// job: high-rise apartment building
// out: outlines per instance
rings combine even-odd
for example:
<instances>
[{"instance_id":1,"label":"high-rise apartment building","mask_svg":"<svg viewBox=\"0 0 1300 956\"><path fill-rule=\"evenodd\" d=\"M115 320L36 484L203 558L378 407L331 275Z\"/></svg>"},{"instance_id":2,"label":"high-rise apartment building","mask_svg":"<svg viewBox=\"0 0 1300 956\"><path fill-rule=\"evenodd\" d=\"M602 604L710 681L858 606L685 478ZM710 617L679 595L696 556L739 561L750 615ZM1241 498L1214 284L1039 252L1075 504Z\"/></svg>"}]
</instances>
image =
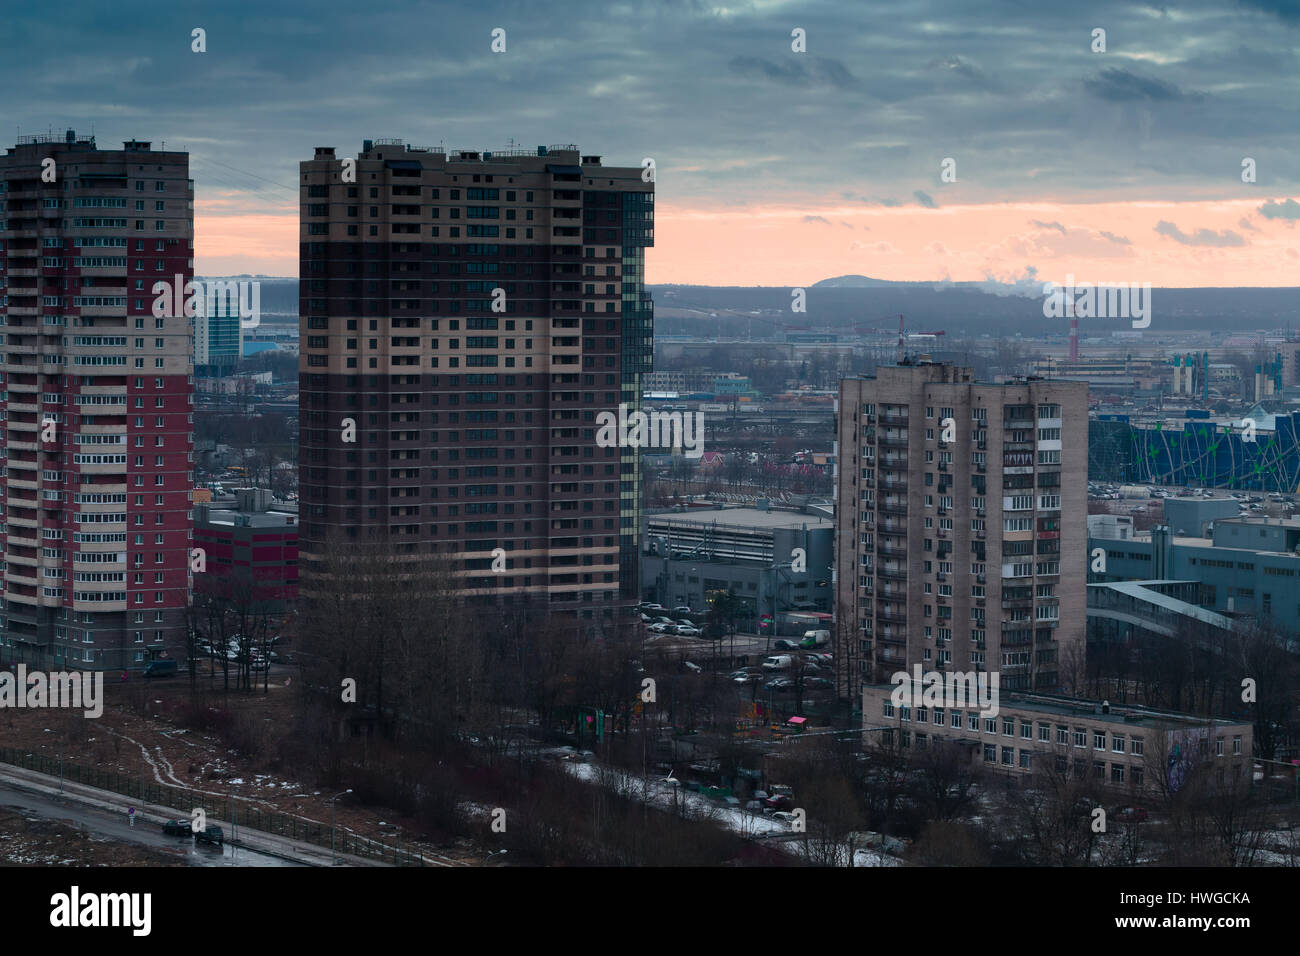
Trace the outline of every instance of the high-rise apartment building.
<instances>
[{"instance_id":1,"label":"high-rise apartment building","mask_svg":"<svg viewBox=\"0 0 1300 956\"><path fill-rule=\"evenodd\" d=\"M355 160L323 147L301 165L300 358L301 557L305 576L333 534L363 538L385 534L408 554L452 554L462 569L467 593L529 596L588 618L610 616L614 602L636 596L639 483L637 449L597 446L597 414L640 407L640 376L651 369L653 312L644 284L644 249L653 244L653 186L638 167L609 167L571 145L484 152L416 148L391 140L366 141ZM505 559L504 571L493 573L494 552Z\"/></svg>"},{"instance_id":2,"label":"high-rise apartment building","mask_svg":"<svg viewBox=\"0 0 1300 956\"><path fill-rule=\"evenodd\" d=\"M239 313L238 302L230 296L214 296L211 304L204 298L194 317L193 360L196 374L217 376L228 373L240 361L243 344L243 327Z\"/></svg>"},{"instance_id":3,"label":"high-rise apartment building","mask_svg":"<svg viewBox=\"0 0 1300 956\"><path fill-rule=\"evenodd\" d=\"M894 673L911 669L998 672L1002 690L1056 690L1084 648L1086 567L1087 385L1032 378L998 385L975 383L971 369L921 362L878 368L875 376L842 379L837 404L837 532L836 555L837 678L842 693L856 697L864 684L888 682Z\"/></svg>"},{"instance_id":4,"label":"high-rise apartment building","mask_svg":"<svg viewBox=\"0 0 1300 956\"><path fill-rule=\"evenodd\" d=\"M0 545L5 579L0 629L4 658L86 670L137 670L156 655L182 653L190 568L193 410L190 320L181 308L156 316L154 284L185 285L193 275L193 189L186 152L152 150L150 142L129 141L119 150L100 150L93 140L68 133L24 137L0 159L3 315L0 471Z\"/></svg>"}]
</instances>

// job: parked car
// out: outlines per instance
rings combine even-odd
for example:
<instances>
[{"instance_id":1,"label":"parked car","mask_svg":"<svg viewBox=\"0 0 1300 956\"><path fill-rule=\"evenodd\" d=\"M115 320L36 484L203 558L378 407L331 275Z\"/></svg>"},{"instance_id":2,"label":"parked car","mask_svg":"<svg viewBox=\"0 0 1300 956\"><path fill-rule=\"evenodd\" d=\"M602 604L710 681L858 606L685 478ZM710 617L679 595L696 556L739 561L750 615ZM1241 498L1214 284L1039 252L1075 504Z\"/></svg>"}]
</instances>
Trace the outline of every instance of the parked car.
<instances>
[{"instance_id":1,"label":"parked car","mask_svg":"<svg viewBox=\"0 0 1300 956\"><path fill-rule=\"evenodd\" d=\"M797 643L786 639L779 639L773 642L773 648L776 650L793 650L797 649Z\"/></svg>"},{"instance_id":2,"label":"parked car","mask_svg":"<svg viewBox=\"0 0 1300 956\"><path fill-rule=\"evenodd\" d=\"M694 627L695 623L688 619L684 618L680 618L675 622L680 625L690 627ZM674 612L676 614L676 608Z\"/></svg>"},{"instance_id":3,"label":"parked car","mask_svg":"<svg viewBox=\"0 0 1300 956\"><path fill-rule=\"evenodd\" d=\"M165 821L162 825L162 831L164 835L175 836L189 836L192 832L191 821L188 819L174 819Z\"/></svg>"},{"instance_id":4,"label":"parked car","mask_svg":"<svg viewBox=\"0 0 1300 956\"><path fill-rule=\"evenodd\" d=\"M702 672L702 668L698 665L688 661L683 661L683 668L692 673L698 673Z\"/></svg>"},{"instance_id":5,"label":"parked car","mask_svg":"<svg viewBox=\"0 0 1300 956\"><path fill-rule=\"evenodd\" d=\"M699 628L692 626L684 626L679 626L677 633L682 636L693 637L700 637L703 635L703 631Z\"/></svg>"},{"instance_id":6,"label":"parked car","mask_svg":"<svg viewBox=\"0 0 1300 956\"><path fill-rule=\"evenodd\" d=\"M765 686L768 690L780 691L793 689L795 685L793 680L785 678L778 678L768 682Z\"/></svg>"},{"instance_id":7,"label":"parked car","mask_svg":"<svg viewBox=\"0 0 1300 956\"><path fill-rule=\"evenodd\" d=\"M689 606L677 606L672 609L672 613L681 616L686 616L693 613Z\"/></svg>"},{"instance_id":8,"label":"parked car","mask_svg":"<svg viewBox=\"0 0 1300 956\"><path fill-rule=\"evenodd\" d=\"M764 670L774 671L777 670L785 670L791 667L793 659L790 655L775 655L765 659L761 665Z\"/></svg>"},{"instance_id":9,"label":"parked car","mask_svg":"<svg viewBox=\"0 0 1300 956\"><path fill-rule=\"evenodd\" d=\"M660 613L666 610L665 606L655 603L647 603L641 606L641 611L648 613Z\"/></svg>"},{"instance_id":10,"label":"parked car","mask_svg":"<svg viewBox=\"0 0 1300 956\"><path fill-rule=\"evenodd\" d=\"M834 687L833 681L829 679L821 677L813 677L805 680L805 686L814 689L830 689Z\"/></svg>"},{"instance_id":11,"label":"parked car","mask_svg":"<svg viewBox=\"0 0 1300 956\"><path fill-rule=\"evenodd\" d=\"M794 806L792 794L776 793L766 799L764 802L765 807L770 810L777 811L789 810Z\"/></svg>"},{"instance_id":12,"label":"parked car","mask_svg":"<svg viewBox=\"0 0 1300 956\"><path fill-rule=\"evenodd\" d=\"M1115 817L1122 822L1135 823L1147 821L1149 815L1147 810L1141 807L1130 806L1126 806L1119 809L1115 812Z\"/></svg>"}]
</instances>

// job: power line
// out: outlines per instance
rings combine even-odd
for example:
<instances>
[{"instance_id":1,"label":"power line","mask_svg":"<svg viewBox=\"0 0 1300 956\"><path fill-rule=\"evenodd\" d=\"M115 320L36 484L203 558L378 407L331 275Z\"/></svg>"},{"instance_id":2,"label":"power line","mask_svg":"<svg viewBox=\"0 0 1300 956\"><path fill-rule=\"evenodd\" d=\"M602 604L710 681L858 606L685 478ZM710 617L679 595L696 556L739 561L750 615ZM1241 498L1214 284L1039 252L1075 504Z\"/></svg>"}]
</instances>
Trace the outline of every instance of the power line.
<instances>
[{"instance_id":1,"label":"power line","mask_svg":"<svg viewBox=\"0 0 1300 956\"><path fill-rule=\"evenodd\" d=\"M202 161L212 163L253 178L261 180L273 186L292 192L296 196L300 195L298 187L290 187L242 169L221 162L211 158L201 157Z\"/></svg>"}]
</instances>

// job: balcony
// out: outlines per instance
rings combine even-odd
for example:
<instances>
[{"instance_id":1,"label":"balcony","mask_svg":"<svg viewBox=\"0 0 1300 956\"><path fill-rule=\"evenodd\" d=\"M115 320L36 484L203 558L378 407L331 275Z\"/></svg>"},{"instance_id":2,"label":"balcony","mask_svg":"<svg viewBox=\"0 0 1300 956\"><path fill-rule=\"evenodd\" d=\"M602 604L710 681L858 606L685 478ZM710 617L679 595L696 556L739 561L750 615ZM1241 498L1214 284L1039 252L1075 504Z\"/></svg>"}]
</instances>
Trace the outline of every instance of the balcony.
<instances>
[{"instance_id":1,"label":"balcony","mask_svg":"<svg viewBox=\"0 0 1300 956\"><path fill-rule=\"evenodd\" d=\"M898 426L907 427L909 420L909 416L890 413L882 413L879 417L881 423L888 426Z\"/></svg>"},{"instance_id":2,"label":"balcony","mask_svg":"<svg viewBox=\"0 0 1300 956\"><path fill-rule=\"evenodd\" d=\"M905 581L907 578L907 570L900 568L882 568L876 572L878 577L888 580L896 580Z\"/></svg>"},{"instance_id":3,"label":"balcony","mask_svg":"<svg viewBox=\"0 0 1300 956\"><path fill-rule=\"evenodd\" d=\"M905 546L878 545L876 550L879 556L904 558L907 557L908 552Z\"/></svg>"},{"instance_id":4,"label":"balcony","mask_svg":"<svg viewBox=\"0 0 1300 956\"><path fill-rule=\"evenodd\" d=\"M887 436L878 438L878 444L887 447L895 447L906 448L908 445L908 440L906 436Z\"/></svg>"},{"instance_id":5,"label":"balcony","mask_svg":"<svg viewBox=\"0 0 1300 956\"><path fill-rule=\"evenodd\" d=\"M907 515L907 507L906 502L886 500L878 505L877 510L882 513L903 515Z\"/></svg>"},{"instance_id":6,"label":"balcony","mask_svg":"<svg viewBox=\"0 0 1300 956\"><path fill-rule=\"evenodd\" d=\"M905 611L890 611L878 610L876 615L878 620L891 623L906 624L907 618Z\"/></svg>"}]
</instances>

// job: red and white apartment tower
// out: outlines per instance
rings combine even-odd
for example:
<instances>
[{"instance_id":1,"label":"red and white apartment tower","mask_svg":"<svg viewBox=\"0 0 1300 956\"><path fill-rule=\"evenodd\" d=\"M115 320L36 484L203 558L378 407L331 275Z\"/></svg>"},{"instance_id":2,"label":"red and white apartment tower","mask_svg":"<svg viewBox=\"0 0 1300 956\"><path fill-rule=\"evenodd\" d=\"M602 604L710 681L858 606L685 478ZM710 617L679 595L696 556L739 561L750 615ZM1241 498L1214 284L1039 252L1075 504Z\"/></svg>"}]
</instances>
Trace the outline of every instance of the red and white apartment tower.
<instances>
[{"instance_id":1,"label":"red and white apartment tower","mask_svg":"<svg viewBox=\"0 0 1300 956\"><path fill-rule=\"evenodd\" d=\"M155 283L186 283L193 278L193 187L186 152L152 150L150 142L129 141L119 150L104 150L70 130L65 134L25 136L0 159L0 469L0 563L4 585L0 621L0 663L22 662L51 669L138 671L155 657L183 657L192 529L193 408L192 317L154 315Z\"/></svg>"}]
</instances>

